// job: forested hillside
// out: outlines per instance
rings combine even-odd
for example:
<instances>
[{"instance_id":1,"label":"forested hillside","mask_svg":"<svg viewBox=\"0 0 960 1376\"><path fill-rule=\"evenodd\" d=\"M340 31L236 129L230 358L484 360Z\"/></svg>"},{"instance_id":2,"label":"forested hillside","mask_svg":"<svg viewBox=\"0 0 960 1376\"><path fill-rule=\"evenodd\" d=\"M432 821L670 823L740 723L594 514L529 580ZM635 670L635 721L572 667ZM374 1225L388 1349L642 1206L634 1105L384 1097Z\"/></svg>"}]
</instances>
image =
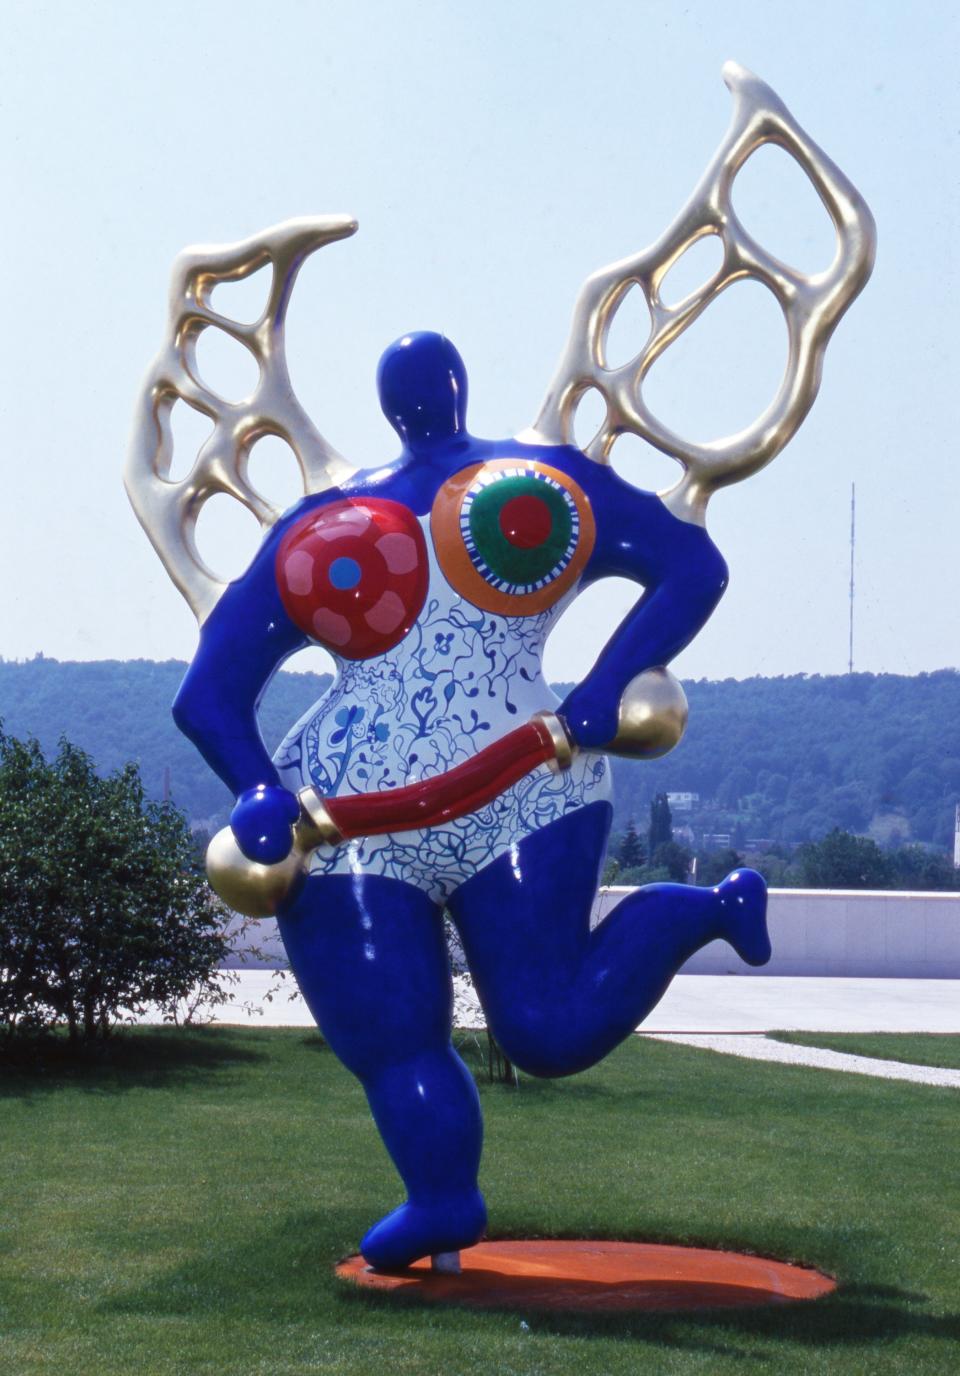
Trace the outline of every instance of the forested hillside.
<instances>
[{"instance_id":1,"label":"forested hillside","mask_svg":"<svg viewBox=\"0 0 960 1376\"><path fill-rule=\"evenodd\" d=\"M638 769L618 770L621 815L645 816L646 801L656 790L699 792L702 806L694 813L696 830L737 832L789 842L816 839L835 827L856 833L872 832L880 842L921 841L945 849L952 846L955 804L960 800L960 675L953 669L913 677L865 674L692 682L684 684L691 708L687 736L671 755Z\"/></svg>"},{"instance_id":2,"label":"forested hillside","mask_svg":"<svg viewBox=\"0 0 960 1376\"><path fill-rule=\"evenodd\" d=\"M946 850L952 842L954 807L960 799L960 675L952 669L914 677L865 675L686 682L691 712L686 738L669 757L647 764L615 762L618 829L632 816L645 825L649 800L657 791L697 793L701 799L690 814L675 810L675 824L689 823L695 834L730 832L741 845L748 837L793 842L818 838L834 827L877 836L882 841L921 841ZM38 657L25 663L0 662L0 717L9 733L35 736L49 750L63 734L89 752L105 771L131 759L139 761L148 790L160 797L168 769L172 797L194 819L223 818L229 799L191 745L175 730L168 710L186 666L176 661L63 663ZM268 690L261 716L265 738L271 749L328 683L324 675L279 673Z\"/></svg>"},{"instance_id":3,"label":"forested hillside","mask_svg":"<svg viewBox=\"0 0 960 1376\"><path fill-rule=\"evenodd\" d=\"M146 788L154 797L162 797L168 770L170 795L192 820L224 819L232 800L192 744L178 732L171 718L171 705L187 667L182 661L120 661L64 662L39 657L23 663L0 662L0 720L8 734L35 735L47 752L54 748L61 734L88 752L101 770L110 770L131 760L138 762ZM264 739L272 751L289 728L330 683L328 675L278 673L263 700L260 718Z\"/></svg>"}]
</instances>

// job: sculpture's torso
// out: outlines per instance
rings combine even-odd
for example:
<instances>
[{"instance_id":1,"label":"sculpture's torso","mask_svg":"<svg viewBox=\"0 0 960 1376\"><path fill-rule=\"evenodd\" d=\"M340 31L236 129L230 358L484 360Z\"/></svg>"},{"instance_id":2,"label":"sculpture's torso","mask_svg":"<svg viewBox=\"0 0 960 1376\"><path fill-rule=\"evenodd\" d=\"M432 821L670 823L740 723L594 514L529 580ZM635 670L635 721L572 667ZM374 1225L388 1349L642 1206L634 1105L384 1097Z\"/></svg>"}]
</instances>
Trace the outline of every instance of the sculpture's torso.
<instances>
[{"instance_id":1,"label":"sculpture's torso","mask_svg":"<svg viewBox=\"0 0 960 1376\"><path fill-rule=\"evenodd\" d=\"M282 783L293 791L311 783L325 796L378 791L437 775L475 756L480 749L558 701L542 675L542 656L547 635L572 598L593 541L592 515L581 488L561 470L523 459L468 465L440 486L429 513L418 518L395 500L392 484L381 485L365 509L360 491L294 524L277 556L278 579L287 605L335 657L337 672L332 689L292 728L275 757ZM603 756L585 751L563 775L542 766L479 812L429 831L374 837L314 853L313 873L378 873L412 882L442 902L458 885L527 835L574 809L610 797L608 770ZM368 611L347 615L348 582ZM338 653L327 632L338 636L347 653ZM364 578L371 591L363 602Z\"/></svg>"}]
</instances>

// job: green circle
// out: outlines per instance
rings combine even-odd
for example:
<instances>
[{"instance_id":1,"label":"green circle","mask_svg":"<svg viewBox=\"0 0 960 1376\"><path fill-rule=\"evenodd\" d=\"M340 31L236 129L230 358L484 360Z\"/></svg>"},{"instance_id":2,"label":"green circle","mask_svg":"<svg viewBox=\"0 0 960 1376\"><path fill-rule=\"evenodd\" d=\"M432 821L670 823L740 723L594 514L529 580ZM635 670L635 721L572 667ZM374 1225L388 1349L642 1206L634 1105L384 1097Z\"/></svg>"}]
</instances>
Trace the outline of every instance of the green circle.
<instances>
[{"instance_id":1,"label":"green circle","mask_svg":"<svg viewBox=\"0 0 960 1376\"><path fill-rule=\"evenodd\" d=\"M515 585L529 585L542 579L573 553L571 542L574 522L563 494L550 484L534 477L507 477L486 486L475 495L469 510L469 532L479 555L495 576ZM509 500L531 494L545 503L551 516L551 532L542 544L530 549L519 548L508 541L499 525L500 512Z\"/></svg>"}]
</instances>

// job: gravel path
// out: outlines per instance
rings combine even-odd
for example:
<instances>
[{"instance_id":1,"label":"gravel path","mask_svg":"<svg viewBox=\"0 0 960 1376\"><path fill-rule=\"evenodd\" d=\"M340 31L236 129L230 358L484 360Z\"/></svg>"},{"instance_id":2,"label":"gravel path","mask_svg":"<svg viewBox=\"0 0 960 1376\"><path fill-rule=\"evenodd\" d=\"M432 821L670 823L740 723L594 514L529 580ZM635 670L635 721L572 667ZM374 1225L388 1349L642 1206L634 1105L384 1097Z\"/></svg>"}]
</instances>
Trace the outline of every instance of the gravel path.
<instances>
[{"instance_id":1,"label":"gravel path","mask_svg":"<svg viewBox=\"0 0 960 1376\"><path fill-rule=\"evenodd\" d=\"M919 1065L862 1056L777 1041L758 1033L740 1034L644 1032L640 1034L655 1040L676 1043L749 1059L832 1070L931 1085L960 1089L960 1070ZM463 977L455 977L455 1022L458 1027L480 1029L485 1027L484 1015L471 982Z\"/></svg>"},{"instance_id":2,"label":"gravel path","mask_svg":"<svg viewBox=\"0 0 960 1376\"><path fill-rule=\"evenodd\" d=\"M836 1051L774 1041L762 1035L739 1035L643 1033L651 1039L685 1045L749 1059L804 1066L960 1089L960 1070L910 1064L843 1053Z\"/></svg>"}]
</instances>

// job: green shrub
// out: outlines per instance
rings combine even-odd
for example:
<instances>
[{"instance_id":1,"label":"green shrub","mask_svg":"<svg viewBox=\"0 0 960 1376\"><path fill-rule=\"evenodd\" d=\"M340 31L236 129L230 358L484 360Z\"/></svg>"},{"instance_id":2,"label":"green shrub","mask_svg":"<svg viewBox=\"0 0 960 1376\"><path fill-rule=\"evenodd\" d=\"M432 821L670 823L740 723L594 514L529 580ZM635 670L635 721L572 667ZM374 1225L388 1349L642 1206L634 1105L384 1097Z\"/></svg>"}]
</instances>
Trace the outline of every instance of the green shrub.
<instances>
[{"instance_id":1,"label":"green shrub","mask_svg":"<svg viewBox=\"0 0 960 1376\"><path fill-rule=\"evenodd\" d=\"M65 1024L74 1040L106 1037L115 1023L154 1002L167 1010L205 985L216 998L215 970L228 948L222 922L226 910L210 895L185 818L170 805L147 802L136 765L100 778L87 754L63 740L54 760L47 762L36 740L21 741L0 731L0 1031L8 1035Z\"/></svg>"}]
</instances>

